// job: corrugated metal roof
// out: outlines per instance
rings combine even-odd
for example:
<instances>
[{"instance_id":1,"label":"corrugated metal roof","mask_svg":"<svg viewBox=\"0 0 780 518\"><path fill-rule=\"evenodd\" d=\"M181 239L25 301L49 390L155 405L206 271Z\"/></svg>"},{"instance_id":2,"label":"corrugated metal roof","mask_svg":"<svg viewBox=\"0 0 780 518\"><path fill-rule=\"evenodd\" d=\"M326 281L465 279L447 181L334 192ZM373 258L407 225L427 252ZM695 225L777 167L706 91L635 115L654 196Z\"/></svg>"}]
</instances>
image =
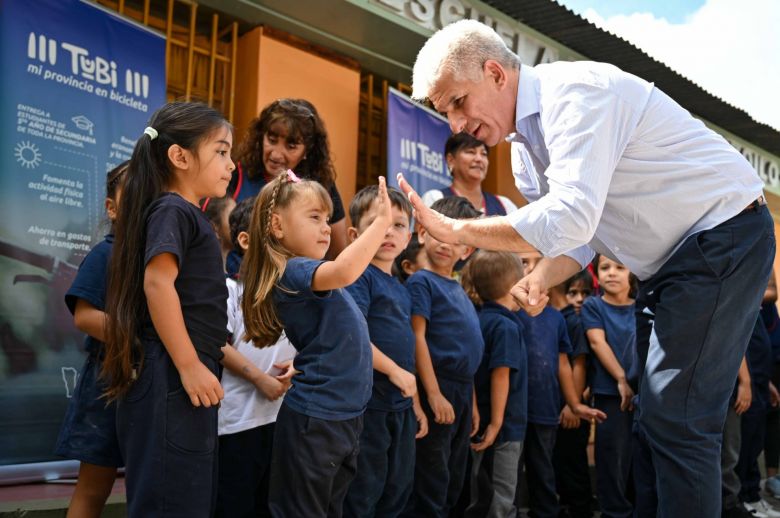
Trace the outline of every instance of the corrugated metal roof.
<instances>
[{"instance_id":1,"label":"corrugated metal roof","mask_svg":"<svg viewBox=\"0 0 780 518\"><path fill-rule=\"evenodd\" d=\"M596 26L553 0L481 0L500 11L594 61L609 62L624 70L653 83L692 113L718 126L769 152L780 156L780 132L768 125L755 121L744 111L720 99L664 64L654 59L627 41Z\"/></svg>"}]
</instances>

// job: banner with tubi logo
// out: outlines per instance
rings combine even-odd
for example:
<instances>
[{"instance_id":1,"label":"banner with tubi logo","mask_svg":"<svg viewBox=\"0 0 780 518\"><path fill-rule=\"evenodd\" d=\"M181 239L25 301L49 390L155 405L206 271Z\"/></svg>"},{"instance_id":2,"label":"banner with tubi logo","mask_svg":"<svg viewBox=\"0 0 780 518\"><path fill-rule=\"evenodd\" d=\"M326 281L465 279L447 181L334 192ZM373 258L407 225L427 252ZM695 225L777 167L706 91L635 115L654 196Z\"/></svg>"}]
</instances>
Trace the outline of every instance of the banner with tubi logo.
<instances>
[{"instance_id":1,"label":"banner with tubi logo","mask_svg":"<svg viewBox=\"0 0 780 518\"><path fill-rule=\"evenodd\" d=\"M0 360L0 466L50 460L62 418L84 362L83 334L76 330L63 298L85 254L109 231L104 208L106 172L129 158L152 113L166 101L165 37L90 3L74 0L3 0L0 4L0 116Z\"/></svg>"},{"instance_id":2,"label":"banner with tubi logo","mask_svg":"<svg viewBox=\"0 0 780 518\"><path fill-rule=\"evenodd\" d=\"M421 195L431 189L440 189L450 185L451 181L444 156L445 144L451 133L448 122L438 114L413 101L395 89L390 88L388 97L387 156L387 171L390 185L397 187L396 175L399 171Z\"/></svg>"}]
</instances>

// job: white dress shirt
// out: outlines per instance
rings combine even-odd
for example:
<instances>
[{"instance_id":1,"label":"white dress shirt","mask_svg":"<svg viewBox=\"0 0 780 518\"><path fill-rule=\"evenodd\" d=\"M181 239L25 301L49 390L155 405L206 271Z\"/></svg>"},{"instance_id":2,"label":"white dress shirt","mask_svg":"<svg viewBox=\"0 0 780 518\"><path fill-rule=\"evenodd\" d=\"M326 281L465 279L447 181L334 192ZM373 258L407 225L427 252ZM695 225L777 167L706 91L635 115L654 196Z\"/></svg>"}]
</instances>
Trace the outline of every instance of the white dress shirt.
<instances>
[{"instance_id":1,"label":"white dress shirt","mask_svg":"<svg viewBox=\"0 0 780 518\"><path fill-rule=\"evenodd\" d=\"M507 216L518 233L545 256L568 255L585 267L597 251L624 264L641 279L652 277L689 235L714 227L741 212L762 194L763 184L748 162L726 141L653 85L608 64L589 62L558 62L535 67L521 66L515 117L517 133L511 134L513 175L517 187L531 203Z\"/></svg>"}]
</instances>

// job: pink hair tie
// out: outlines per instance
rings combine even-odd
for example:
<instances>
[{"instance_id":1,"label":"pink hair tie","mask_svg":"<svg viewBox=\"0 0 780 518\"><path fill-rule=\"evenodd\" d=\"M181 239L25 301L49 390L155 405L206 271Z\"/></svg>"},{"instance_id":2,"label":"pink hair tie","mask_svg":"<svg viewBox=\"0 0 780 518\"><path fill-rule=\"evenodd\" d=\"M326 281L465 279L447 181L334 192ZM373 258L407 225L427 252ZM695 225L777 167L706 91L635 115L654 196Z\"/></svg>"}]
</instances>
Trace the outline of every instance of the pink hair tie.
<instances>
[{"instance_id":1,"label":"pink hair tie","mask_svg":"<svg viewBox=\"0 0 780 518\"><path fill-rule=\"evenodd\" d=\"M290 169L288 169L286 173L289 180L294 183L298 183L302 180Z\"/></svg>"}]
</instances>

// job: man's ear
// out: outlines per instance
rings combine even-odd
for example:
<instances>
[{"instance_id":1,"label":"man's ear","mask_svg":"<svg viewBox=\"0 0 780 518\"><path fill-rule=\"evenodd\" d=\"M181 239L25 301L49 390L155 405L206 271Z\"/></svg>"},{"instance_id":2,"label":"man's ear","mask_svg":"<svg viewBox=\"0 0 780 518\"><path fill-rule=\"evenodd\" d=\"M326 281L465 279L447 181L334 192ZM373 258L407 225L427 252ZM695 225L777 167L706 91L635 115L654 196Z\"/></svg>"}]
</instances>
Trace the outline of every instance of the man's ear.
<instances>
[{"instance_id":1,"label":"man's ear","mask_svg":"<svg viewBox=\"0 0 780 518\"><path fill-rule=\"evenodd\" d=\"M186 170L192 165L193 159L190 152L177 144L173 144L168 149L168 158L174 167L178 169Z\"/></svg>"},{"instance_id":2,"label":"man's ear","mask_svg":"<svg viewBox=\"0 0 780 518\"><path fill-rule=\"evenodd\" d=\"M245 251L248 250L249 246L249 236L248 232L244 231L241 231L237 236L237 241L241 249Z\"/></svg>"},{"instance_id":3,"label":"man's ear","mask_svg":"<svg viewBox=\"0 0 780 518\"><path fill-rule=\"evenodd\" d=\"M488 59L483 66L483 72L486 78L487 78L497 86L499 90L503 89L506 86L508 78L505 68L496 60Z\"/></svg>"},{"instance_id":4,"label":"man's ear","mask_svg":"<svg viewBox=\"0 0 780 518\"><path fill-rule=\"evenodd\" d=\"M357 228L350 226L347 230L348 243L350 243L350 244L356 240L359 234Z\"/></svg>"}]
</instances>

